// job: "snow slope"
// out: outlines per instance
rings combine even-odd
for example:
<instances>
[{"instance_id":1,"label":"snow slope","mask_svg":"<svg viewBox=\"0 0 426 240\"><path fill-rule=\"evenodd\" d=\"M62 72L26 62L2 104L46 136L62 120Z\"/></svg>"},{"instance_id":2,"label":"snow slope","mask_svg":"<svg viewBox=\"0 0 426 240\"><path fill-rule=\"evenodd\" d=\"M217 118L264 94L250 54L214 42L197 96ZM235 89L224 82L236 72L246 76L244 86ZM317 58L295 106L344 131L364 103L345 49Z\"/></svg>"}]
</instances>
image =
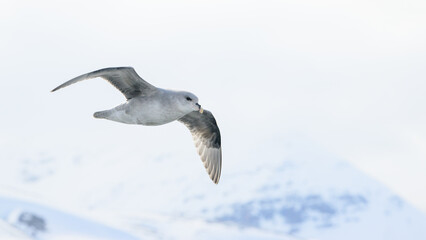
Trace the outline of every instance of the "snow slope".
<instances>
[{"instance_id":1,"label":"snow slope","mask_svg":"<svg viewBox=\"0 0 426 240\"><path fill-rule=\"evenodd\" d=\"M32 238L39 239L113 239L134 240L139 239L129 234L124 232L93 221L82 218L38 204L0 196L0 219L9 223L9 225L3 223L4 228L1 229L1 234L11 233L16 235L21 237L26 236L24 239Z\"/></svg>"},{"instance_id":2,"label":"snow slope","mask_svg":"<svg viewBox=\"0 0 426 240\"><path fill-rule=\"evenodd\" d=\"M283 239L281 235L266 232L261 230L253 229L243 229L216 223L209 223L202 220L194 220L174 218L158 216L139 216L136 218L117 218L117 216L111 215L98 216L99 221L108 221L113 222L117 225L122 225L122 230L91 220L86 219L38 204L16 199L0 197L0 240L29 240L34 239L47 240L52 239L56 240L77 239L89 240L104 239L114 239L118 240L137 239L238 239L244 240L249 239L259 239L274 240ZM294 238L286 237L285 239L291 240Z\"/></svg>"},{"instance_id":3,"label":"snow slope","mask_svg":"<svg viewBox=\"0 0 426 240\"><path fill-rule=\"evenodd\" d=\"M0 220L0 239L9 240L30 240L31 238L18 229L17 229L11 225L6 222L2 220Z\"/></svg>"},{"instance_id":4,"label":"snow slope","mask_svg":"<svg viewBox=\"0 0 426 240\"><path fill-rule=\"evenodd\" d=\"M52 206L79 212L99 222L75 221L77 217L67 217L37 205L31 205L31 212L44 211L41 215L55 224L47 228L56 234L79 232L103 238L107 236L113 239L121 234L129 239L133 236L143 239L289 239L355 239L379 240L426 239L426 216L379 183L340 159L303 139L291 136L292 141L275 139L261 143L243 153L225 155L224 170L219 186L212 184L196 156L192 159L186 159L189 153L181 152L166 154L151 158L137 159L131 155L119 158L119 153L111 150L103 155L58 158L53 157L28 160L15 166L16 171L14 187L37 194L38 199ZM2 218L6 219L15 208L16 202L2 197ZM74 222L86 222L79 225L69 224L70 218ZM124 231L119 231L105 226L114 226Z\"/></svg>"}]
</instances>

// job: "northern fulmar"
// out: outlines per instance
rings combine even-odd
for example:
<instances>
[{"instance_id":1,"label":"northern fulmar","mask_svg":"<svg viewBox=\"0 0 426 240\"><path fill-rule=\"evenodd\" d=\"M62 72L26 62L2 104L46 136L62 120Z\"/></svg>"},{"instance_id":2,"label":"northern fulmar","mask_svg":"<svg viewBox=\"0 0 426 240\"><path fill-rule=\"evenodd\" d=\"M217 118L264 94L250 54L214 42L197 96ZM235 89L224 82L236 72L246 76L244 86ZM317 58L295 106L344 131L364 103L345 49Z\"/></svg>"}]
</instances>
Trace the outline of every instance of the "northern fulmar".
<instances>
[{"instance_id":1,"label":"northern fulmar","mask_svg":"<svg viewBox=\"0 0 426 240\"><path fill-rule=\"evenodd\" d=\"M194 142L206 170L213 182L217 184L219 181L221 173L222 162L221 139L220 132L215 119L211 112L204 110L198 102L198 97L189 92L169 90L158 88L150 84L141 78L132 67L116 67L112 68L106 68L81 75L64 83L52 90L52 92L80 81L96 78L102 78L106 80L119 90L126 98L126 102L112 109L93 113L95 118L101 118L128 124L137 124L149 126L153 126L165 124L176 120L184 124L190 131L193 137Z\"/></svg>"}]
</instances>

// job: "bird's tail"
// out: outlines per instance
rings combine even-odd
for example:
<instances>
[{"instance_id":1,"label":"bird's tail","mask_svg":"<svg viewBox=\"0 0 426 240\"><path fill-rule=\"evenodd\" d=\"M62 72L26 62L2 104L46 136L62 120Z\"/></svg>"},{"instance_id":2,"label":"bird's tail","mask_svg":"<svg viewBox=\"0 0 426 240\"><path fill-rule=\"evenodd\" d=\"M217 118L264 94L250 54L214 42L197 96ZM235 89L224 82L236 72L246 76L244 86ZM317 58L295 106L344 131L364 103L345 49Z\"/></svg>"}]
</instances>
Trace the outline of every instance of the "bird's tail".
<instances>
[{"instance_id":1,"label":"bird's tail","mask_svg":"<svg viewBox=\"0 0 426 240\"><path fill-rule=\"evenodd\" d=\"M127 114L124 108L121 105L117 107L109 110L107 110L96 112L92 115L96 118L103 119L129 124L138 124L138 122L131 116Z\"/></svg>"},{"instance_id":2,"label":"bird's tail","mask_svg":"<svg viewBox=\"0 0 426 240\"><path fill-rule=\"evenodd\" d=\"M92 115L96 118L107 118L110 114L110 110L107 110L103 111L96 112Z\"/></svg>"}]
</instances>

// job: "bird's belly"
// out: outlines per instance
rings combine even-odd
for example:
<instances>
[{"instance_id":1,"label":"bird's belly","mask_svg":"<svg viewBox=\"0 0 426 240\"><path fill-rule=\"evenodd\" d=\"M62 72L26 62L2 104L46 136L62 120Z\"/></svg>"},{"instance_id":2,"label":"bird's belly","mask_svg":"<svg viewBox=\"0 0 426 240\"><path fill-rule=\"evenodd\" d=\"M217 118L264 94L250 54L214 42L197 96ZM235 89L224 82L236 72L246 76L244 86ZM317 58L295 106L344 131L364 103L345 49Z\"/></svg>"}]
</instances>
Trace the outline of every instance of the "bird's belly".
<instances>
[{"instance_id":1,"label":"bird's belly","mask_svg":"<svg viewBox=\"0 0 426 240\"><path fill-rule=\"evenodd\" d=\"M141 115L136 118L137 125L138 124L149 126L156 126L161 125L174 121L175 119L158 118L148 115Z\"/></svg>"},{"instance_id":2,"label":"bird's belly","mask_svg":"<svg viewBox=\"0 0 426 240\"><path fill-rule=\"evenodd\" d=\"M136 106L131 107L127 113L131 115L135 120L137 124L152 126L162 125L173 121L178 119L178 118L182 117L181 114L175 112L168 109L163 106L156 104L141 104Z\"/></svg>"}]
</instances>

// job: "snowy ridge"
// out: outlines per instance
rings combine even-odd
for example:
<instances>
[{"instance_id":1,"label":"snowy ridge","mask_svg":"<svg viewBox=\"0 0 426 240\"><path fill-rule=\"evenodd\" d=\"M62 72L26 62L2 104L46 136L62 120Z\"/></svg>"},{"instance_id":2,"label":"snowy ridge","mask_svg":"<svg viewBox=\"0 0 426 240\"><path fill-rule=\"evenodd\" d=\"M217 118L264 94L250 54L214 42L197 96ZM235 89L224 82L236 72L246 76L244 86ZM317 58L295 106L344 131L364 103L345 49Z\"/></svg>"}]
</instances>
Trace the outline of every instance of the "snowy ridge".
<instances>
[{"instance_id":1,"label":"snowy ridge","mask_svg":"<svg viewBox=\"0 0 426 240\"><path fill-rule=\"evenodd\" d=\"M255 229L242 229L235 227L230 227L222 224L210 223L197 219L193 220L181 218L174 218L156 215L144 216L140 216L136 219L122 218L112 215L97 215L99 221L108 222L110 224L99 223L65 213L61 211L49 208L36 204L20 200L0 197L0 211L2 214L0 217L0 240L28 240L35 239L46 240L53 239L57 240L78 239L88 240L105 239L115 239L119 240L136 239L215 239L259 239L274 240L283 239L282 235L275 234ZM120 226L120 230L110 227L111 225ZM286 237L285 240L292 240L295 238Z\"/></svg>"},{"instance_id":2,"label":"snowy ridge","mask_svg":"<svg viewBox=\"0 0 426 240\"><path fill-rule=\"evenodd\" d=\"M4 197L0 196L0 218L8 222L2 225L7 227L1 228L4 235L6 232L15 234L19 236L26 236L26 239L30 238L39 239L111 239L136 240L137 238L129 234L111 227L82 218L57 210L34 203Z\"/></svg>"},{"instance_id":3,"label":"snowy ridge","mask_svg":"<svg viewBox=\"0 0 426 240\"><path fill-rule=\"evenodd\" d=\"M4 221L0 219L0 239L9 240L29 240L32 238L28 236L21 231L15 228L11 225Z\"/></svg>"},{"instance_id":4,"label":"snowy ridge","mask_svg":"<svg viewBox=\"0 0 426 240\"><path fill-rule=\"evenodd\" d=\"M260 145L259 149L252 150L228 162L219 185L211 184L199 164L184 158L187 154L165 155L149 159L136 159L130 155L117 159L114 152L94 158L62 159L61 165L66 166L65 172L53 157L48 162L35 159L32 167L19 170L21 166L16 166L21 175L16 186L25 191L33 191L43 195L43 201L64 209L75 209L97 221L77 220L86 223L70 227L67 222L77 219L36 205L23 204L32 208L30 212L47 219L54 219L55 225L45 229L53 229L39 235L39 239L50 239L49 234L57 235L66 231L106 239L301 239L366 239L376 240L425 239L426 216L405 202L382 185L340 159L303 140L294 137L291 142L277 141ZM7 220L16 208L17 201L1 197L1 219ZM29 182L28 177L38 175Z\"/></svg>"}]
</instances>

